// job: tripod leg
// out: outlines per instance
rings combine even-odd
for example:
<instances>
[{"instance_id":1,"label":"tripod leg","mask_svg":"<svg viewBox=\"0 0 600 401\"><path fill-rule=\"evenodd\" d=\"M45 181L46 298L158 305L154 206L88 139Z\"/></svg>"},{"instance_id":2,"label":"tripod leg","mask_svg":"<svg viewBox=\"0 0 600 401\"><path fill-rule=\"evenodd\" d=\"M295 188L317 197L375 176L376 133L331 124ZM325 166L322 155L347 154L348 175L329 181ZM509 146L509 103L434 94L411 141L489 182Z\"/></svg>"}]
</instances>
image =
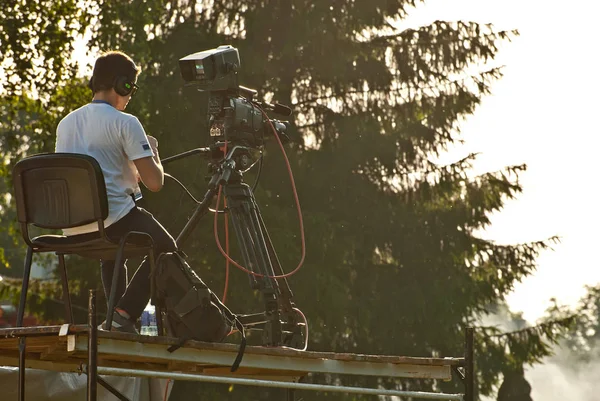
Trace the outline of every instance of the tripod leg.
<instances>
[{"instance_id":1,"label":"tripod leg","mask_svg":"<svg viewBox=\"0 0 600 401\"><path fill-rule=\"evenodd\" d=\"M270 257L275 275L284 275L283 269L276 253L269 234L257 204L255 203L256 212L261 231L264 235L266 244ZM291 312L293 306L292 302L293 294L286 277L277 280L283 283L283 288L281 293L285 301L283 309Z\"/></svg>"},{"instance_id":2,"label":"tripod leg","mask_svg":"<svg viewBox=\"0 0 600 401\"><path fill-rule=\"evenodd\" d=\"M250 197L247 202L242 205L246 219L246 222L249 232L252 236L257 246L257 250L260 256L264 273L265 275L274 276L275 274L273 270L270 256L266 244L264 235L261 229L255 202L250 193ZM276 286L276 281L274 283Z\"/></svg>"},{"instance_id":3,"label":"tripod leg","mask_svg":"<svg viewBox=\"0 0 600 401\"><path fill-rule=\"evenodd\" d=\"M245 236L246 232L242 227L241 217L239 211L240 210L229 208L230 215L235 234L238 241L238 245L240 249L245 266L249 271L254 271L254 268L257 264L256 256L253 250L253 244L249 244ZM251 274L248 274L251 288L255 289L259 289L259 285L255 276Z\"/></svg>"},{"instance_id":4,"label":"tripod leg","mask_svg":"<svg viewBox=\"0 0 600 401\"><path fill-rule=\"evenodd\" d=\"M263 333L263 345L277 346L282 344L283 340L282 324L280 319L279 304L278 299L280 292L277 280L272 278L274 273L269 251L261 225L257 207L250 188L245 184L225 186L225 194L240 247L247 250L250 260L245 261L250 269L262 275L259 288L262 292L265 304L265 313L266 321ZM251 263L256 260L256 264Z\"/></svg>"},{"instance_id":5,"label":"tripod leg","mask_svg":"<svg viewBox=\"0 0 600 401\"><path fill-rule=\"evenodd\" d=\"M244 260L249 270L263 275L260 288L273 289L277 289L277 282L268 277L274 275L267 249L261 232L256 229L259 225L252 219L255 217L246 200L233 199L235 200L228 200L229 208L239 245L243 253L247 251L248 260Z\"/></svg>"},{"instance_id":6,"label":"tripod leg","mask_svg":"<svg viewBox=\"0 0 600 401\"><path fill-rule=\"evenodd\" d=\"M214 197L216 193L216 188L210 188L206 193L203 199L196 209L176 239L177 247L181 247L183 243L187 240L197 225L201 217L205 215L209 209L210 203Z\"/></svg>"},{"instance_id":7,"label":"tripod leg","mask_svg":"<svg viewBox=\"0 0 600 401\"><path fill-rule=\"evenodd\" d=\"M304 336L298 325L299 317L295 310L295 306L293 302L293 295L286 277L275 279L279 291L278 306L282 313L281 314L283 321L287 323L286 327L291 329L291 333L283 336L282 343L295 348L300 347L305 343ZM263 234L266 248L268 251L272 268L276 275L282 276L284 273L263 219L258 206L254 198L252 198L256 215L256 220L260 226L260 232ZM273 330L280 331L280 325Z\"/></svg>"}]
</instances>

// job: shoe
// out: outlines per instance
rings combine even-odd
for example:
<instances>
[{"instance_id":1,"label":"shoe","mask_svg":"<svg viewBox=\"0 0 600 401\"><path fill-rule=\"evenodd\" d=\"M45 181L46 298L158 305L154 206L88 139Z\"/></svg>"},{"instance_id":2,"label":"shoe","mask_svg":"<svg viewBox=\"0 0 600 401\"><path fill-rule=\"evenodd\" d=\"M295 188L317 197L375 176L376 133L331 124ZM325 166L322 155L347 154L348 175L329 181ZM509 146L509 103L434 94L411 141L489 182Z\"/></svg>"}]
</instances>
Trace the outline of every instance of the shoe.
<instances>
[{"instance_id":1,"label":"shoe","mask_svg":"<svg viewBox=\"0 0 600 401\"><path fill-rule=\"evenodd\" d=\"M113 314L113 320L111 326L111 331L116 332L122 332L134 334L139 334L139 333L135 326L134 322L129 319L122 316L119 312L115 311ZM98 330L106 331L106 319L102 324L98 326Z\"/></svg>"}]
</instances>

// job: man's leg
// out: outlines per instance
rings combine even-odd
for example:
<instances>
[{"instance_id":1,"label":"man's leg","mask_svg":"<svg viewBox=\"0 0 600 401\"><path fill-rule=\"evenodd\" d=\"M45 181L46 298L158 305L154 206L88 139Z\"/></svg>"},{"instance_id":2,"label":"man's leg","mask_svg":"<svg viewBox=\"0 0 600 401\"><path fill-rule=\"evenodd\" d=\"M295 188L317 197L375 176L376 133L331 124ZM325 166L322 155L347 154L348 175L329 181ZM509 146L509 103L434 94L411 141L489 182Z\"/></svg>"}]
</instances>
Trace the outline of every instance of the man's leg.
<instances>
[{"instance_id":1,"label":"man's leg","mask_svg":"<svg viewBox=\"0 0 600 401\"><path fill-rule=\"evenodd\" d=\"M174 251L177 247L174 239L158 221L148 212L143 209L136 207L124 217L107 228L107 234L112 238L120 238L129 231L138 231L147 233L153 238L154 244L154 253L155 259L160 253ZM137 320L142 313L150 298L150 277L151 269L149 261L145 258L135 274L117 305L118 308L127 312L133 321Z\"/></svg>"},{"instance_id":2,"label":"man's leg","mask_svg":"<svg viewBox=\"0 0 600 401\"><path fill-rule=\"evenodd\" d=\"M110 296L110 291L112 284L112 279L114 274L114 270L115 260L101 260L101 274L104 292L106 298L107 304ZM117 284L116 299L117 301L121 298L125 291L127 284L127 268L124 262L119 272L119 279Z\"/></svg>"}]
</instances>

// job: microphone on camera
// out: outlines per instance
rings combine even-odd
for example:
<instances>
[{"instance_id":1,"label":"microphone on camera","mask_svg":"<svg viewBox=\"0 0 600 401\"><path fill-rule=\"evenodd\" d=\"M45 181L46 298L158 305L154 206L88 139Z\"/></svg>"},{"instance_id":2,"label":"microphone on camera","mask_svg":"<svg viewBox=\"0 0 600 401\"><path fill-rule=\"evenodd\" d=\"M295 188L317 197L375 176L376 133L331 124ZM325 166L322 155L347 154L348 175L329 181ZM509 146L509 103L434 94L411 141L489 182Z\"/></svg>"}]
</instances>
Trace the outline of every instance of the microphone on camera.
<instances>
[{"instance_id":1,"label":"microphone on camera","mask_svg":"<svg viewBox=\"0 0 600 401\"><path fill-rule=\"evenodd\" d=\"M273 106L273 112L284 116L291 116L292 114L292 109L289 107L279 103L275 103Z\"/></svg>"},{"instance_id":2,"label":"microphone on camera","mask_svg":"<svg viewBox=\"0 0 600 401\"><path fill-rule=\"evenodd\" d=\"M292 109L289 107L279 103L272 104L267 102L257 102L261 107L267 110L272 111L277 114L284 116L291 116L292 114Z\"/></svg>"}]
</instances>

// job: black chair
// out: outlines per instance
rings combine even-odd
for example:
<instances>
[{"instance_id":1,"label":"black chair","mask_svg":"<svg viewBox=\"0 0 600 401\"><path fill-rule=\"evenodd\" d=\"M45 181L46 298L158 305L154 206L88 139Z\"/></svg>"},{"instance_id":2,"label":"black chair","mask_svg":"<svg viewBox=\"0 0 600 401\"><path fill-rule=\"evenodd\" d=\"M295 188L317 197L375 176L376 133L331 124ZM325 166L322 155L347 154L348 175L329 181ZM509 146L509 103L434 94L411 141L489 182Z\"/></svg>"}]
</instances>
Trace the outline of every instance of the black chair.
<instances>
[{"instance_id":1,"label":"black chair","mask_svg":"<svg viewBox=\"0 0 600 401\"><path fill-rule=\"evenodd\" d=\"M94 158L86 155L67 153L48 153L34 155L23 159L16 164L13 171L13 177L18 219L23 237L28 246L19 307L17 317L17 326L22 327L33 253L54 252L58 257L67 322L74 323L64 255L73 254L88 258L115 260L115 269L107 308L106 329L111 330L119 271L125 260L130 257L147 255L151 264L151 271L154 272L153 240L148 233L131 231L117 241L107 237L103 223L109 212L105 183L101 168ZM31 238L29 232L30 225L45 229L65 229L84 225L97 221L98 229L96 234L86 234L73 236L53 235L43 235Z\"/></svg>"}]
</instances>

